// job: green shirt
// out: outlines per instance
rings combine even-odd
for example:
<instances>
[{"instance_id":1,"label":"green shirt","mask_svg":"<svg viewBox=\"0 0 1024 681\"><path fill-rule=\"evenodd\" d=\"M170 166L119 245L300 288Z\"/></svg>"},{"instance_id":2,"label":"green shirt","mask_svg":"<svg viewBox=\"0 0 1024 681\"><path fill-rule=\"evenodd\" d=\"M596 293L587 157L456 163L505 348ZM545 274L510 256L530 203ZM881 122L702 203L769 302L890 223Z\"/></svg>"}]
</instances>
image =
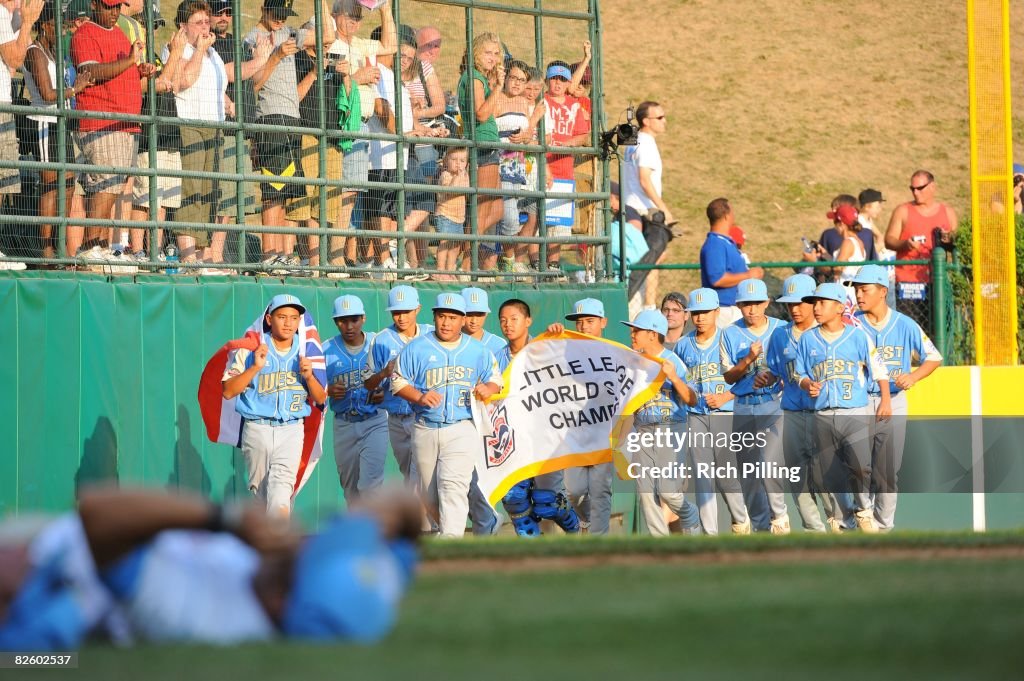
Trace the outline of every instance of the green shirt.
<instances>
[{"instance_id":1,"label":"green shirt","mask_svg":"<svg viewBox=\"0 0 1024 681\"><path fill-rule=\"evenodd\" d=\"M475 115L469 101L470 96L469 89L472 85L470 77L483 83L484 97L489 97L492 90L486 78L479 71L474 68L463 73L458 84L458 99L463 121L463 127L468 135L469 127L467 116L473 116L475 121ZM475 122L475 141L480 142L499 142L498 128L493 115L483 122ZM483 102L475 101L474 104L479 105Z\"/></svg>"}]
</instances>

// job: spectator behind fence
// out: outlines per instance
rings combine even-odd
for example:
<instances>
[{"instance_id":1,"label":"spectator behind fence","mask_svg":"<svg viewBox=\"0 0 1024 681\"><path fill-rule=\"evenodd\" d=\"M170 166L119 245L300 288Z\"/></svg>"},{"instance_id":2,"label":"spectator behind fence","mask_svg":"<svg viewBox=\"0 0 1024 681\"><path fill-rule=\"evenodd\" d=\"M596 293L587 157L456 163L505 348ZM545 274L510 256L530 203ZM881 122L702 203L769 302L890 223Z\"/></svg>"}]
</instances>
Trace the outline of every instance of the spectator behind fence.
<instances>
[{"instance_id":1,"label":"spectator behind fence","mask_svg":"<svg viewBox=\"0 0 1024 681\"><path fill-rule=\"evenodd\" d=\"M258 40L263 37L271 38L275 48L264 67L254 76L253 88L256 94L256 123L295 127L301 125L294 55L300 50L317 45L316 29L292 29L286 26L287 18L297 15L292 8L293 0L264 0L260 21L244 40L248 57L254 54ZM259 171L270 178L302 178L300 136L291 132L275 131L256 133L256 153ZM286 226L286 221L305 222L310 219L309 206L303 199L308 195L306 185L271 181L261 183L262 205L261 221L264 227ZM296 238L280 234L262 234L264 266L281 266L271 271L286 273L299 262L291 256ZM323 45L334 41L335 32L333 23L327 19L329 6L322 0L323 26L319 28ZM314 236L307 241L307 247L315 248L318 240Z\"/></svg>"},{"instance_id":2,"label":"spectator behind fence","mask_svg":"<svg viewBox=\"0 0 1024 681\"><path fill-rule=\"evenodd\" d=\"M547 92L545 97L548 113L552 121L551 138L551 146L582 146L588 144L590 127L583 101L567 93L573 76L567 63L563 61L554 61L548 64L546 71ZM575 168L573 155L550 153L547 158L547 169L554 181L572 182L575 190ZM557 267L560 259L560 244L551 244L548 248L548 267ZM563 233L564 230L549 230L549 235Z\"/></svg>"},{"instance_id":3,"label":"spectator behind fence","mask_svg":"<svg viewBox=\"0 0 1024 681\"><path fill-rule=\"evenodd\" d=\"M761 267L748 268L734 241L729 237L730 229L735 223L733 212L727 198L716 198L707 205L706 213L711 228L700 251L701 281L702 287L714 289L718 295L720 304L717 323L721 329L740 319L739 309L736 305L737 287L739 283L748 279L763 279L763 271Z\"/></svg>"},{"instance_id":4,"label":"spectator behind fence","mask_svg":"<svg viewBox=\"0 0 1024 681\"><path fill-rule=\"evenodd\" d=\"M592 84L592 46L588 39L582 43L583 59L571 65L573 76L566 93L577 98L582 108L582 113L585 118L588 139L583 144L590 144L589 134L592 129L592 102L590 96L590 88ZM597 174L597 158L592 155L574 156L574 178L576 191L590 193L595 190ZM577 211L573 229L574 234L591 236L596 234L596 218L597 202L590 200L579 200L577 204ZM592 281L595 267L595 247L584 244L571 246L578 254L579 264L585 268L577 273L577 277L580 282Z\"/></svg>"},{"instance_id":5,"label":"spectator behind fence","mask_svg":"<svg viewBox=\"0 0 1024 681\"><path fill-rule=\"evenodd\" d=\"M327 130L338 131L342 129L338 112L339 89L346 89L345 99L351 88L348 62L342 57L326 55L324 59L322 75L318 68L315 49L310 47L296 54L296 73L302 125L309 128L321 127L321 110L324 114L323 122ZM341 224L343 190L341 186L314 187L309 188L307 200L311 217L307 224L310 228L327 227L343 228ZM306 177L321 177L320 164L320 139L318 135L303 134L301 138L302 170ZM324 178L337 181L343 178L342 162L343 154L337 138L325 139ZM329 250L341 256L344 247L343 238L331 237ZM312 249L306 256L310 265L320 265L319 252ZM320 207L321 193L325 194L326 215L321 218ZM331 272L329 278L348 278L348 273ZM318 80L322 80L323 96L321 100Z\"/></svg>"},{"instance_id":6,"label":"spectator behind fence","mask_svg":"<svg viewBox=\"0 0 1024 681\"><path fill-rule=\"evenodd\" d=\"M928 170L918 170L911 176L910 189L913 197L912 201L901 204L893 212L885 235L885 245L897 253L896 260L929 259L936 245L934 237L939 236L941 244L948 248L952 241L958 225L956 212L950 207L934 200L937 188L934 176ZM931 265L905 265L897 267L896 275L897 289L897 310L909 316L931 335L934 330L930 322L930 295Z\"/></svg>"},{"instance_id":7,"label":"spectator behind fence","mask_svg":"<svg viewBox=\"0 0 1024 681\"><path fill-rule=\"evenodd\" d=\"M120 0L93 0L93 22L84 23L72 36L71 51L73 62L79 71L88 71L96 84L76 97L77 108L86 111L139 115L142 107L142 93L146 80L156 69L153 64L143 62L144 46L142 42L131 43L117 25L121 7ZM83 118L78 121L77 141L86 164L123 169L136 168L137 136L141 129L138 122ZM110 220L115 203L124 190L127 180L127 172L86 172L79 178L86 196L86 214L89 219ZM112 258L109 239L109 228L91 226L86 228L81 255L88 260L107 260Z\"/></svg>"},{"instance_id":8,"label":"spectator behind fence","mask_svg":"<svg viewBox=\"0 0 1024 681\"><path fill-rule=\"evenodd\" d=\"M653 101L644 101L636 109L636 119L640 129L637 145L626 148L623 160L623 172L627 221L635 227L642 230L644 220L657 210L663 212L665 225L673 222L673 216L663 199L662 182L663 165L656 139L666 131L666 115L662 105ZM644 280L644 309L652 309L657 302L658 272L652 269ZM656 261L660 263L664 260L665 252Z\"/></svg>"},{"instance_id":9,"label":"spectator behind fence","mask_svg":"<svg viewBox=\"0 0 1024 681\"><path fill-rule=\"evenodd\" d=\"M872 237L872 241L875 247L875 259L886 261L895 261L895 252L885 246L883 230L877 223L882 211L882 205L885 201L881 192L875 189L869 188L860 192L858 199L860 213L858 220L862 227L862 233L869 233ZM895 309L895 267L887 267L889 282L887 297L887 303Z\"/></svg>"},{"instance_id":10,"label":"spectator behind fence","mask_svg":"<svg viewBox=\"0 0 1024 681\"><path fill-rule=\"evenodd\" d=\"M495 115L496 104L504 85L505 71L502 61L503 52L499 36L494 33L481 33L474 38L472 46L472 62L461 75L458 85L458 100L463 119L463 128L467 136L472 130L474 142L497 142L499 138ZM498 189L500 184L499 169L500 152L495 149L478 148L474 149L477 165L477 187L481 189ZM503 206L500 195L477 195L477 234L486 234L491 232L502 216ZM479 243L479 268L485 270L493 270L497 263L497 254L492 248L493 244Z\"/></svg>"},{"instance_id":11,"label":"spectator behind fence","mask_svg":"<svg viewBox=\"0 0 1024 681\"><path fill-rule=\"evenodd\" d=\"M390 2L386 2L379 7L381 34L380 41L357 36L364 17L364 7L356 0L335 0L332 11L335 22L337 39L328 49L328 53L348 61L355 97L350 95L345 101L339 100L340 115L345 119L345 130L369 132L369 119L373 116L380 73L376 66L378 56L395 53L397 49L396 27L391 13ZM346 181L367 182L369 166L369 142L365 140L343 140L340 145L344 153L342 174ZM359 195L366 197L367 189L347 187L343 194L341 225L357 227L352 218ZM356 238L347 238L345 246L345 260L351 265L360 264Z\"/></svg>"},{"instance_id":12,"label":"spectator behind fence","mask_svg":"<svg viewBox=\"0 0 1024 681\"><path fill-rule=\"evenodd\" d=\"M43 0L22 0L20 13L17 0L3 0L0 4L0 85L0 103L12 104L12 88L11 69L18 69L24 64L31 38L31 31L43 9ZM12 163L19 162L19 146L14 115L6 112L0 114L0 160ZM17 167L0 169L0 199L20 193L20 173ZM0 270L23 270L27 267L20 261L0 262ZM20 30L16 33L13 28L14 12L19 13ZM1 251L0 258L7 258Z\"/></svg>"},{"instance_id":13,"label":"spectator behind fence","mask_svg":"<svg viewBox=\"0 0 1024 681\"><path fill-rule=\"evenodd\" d=\"M518 60L510 60L504 86L496 102L495 115L500 140L515 144L530 144L535 137L538 120L547 110L543 107L533 107L523 94L529 78L527 64ZM500 157L499 172L502 190L509 192L503 199L504 207L502 219L499 223L497 231L500 236L518 236L524 227L520 222L520 210L532 208L536 216L536 201L519 199L518 192L528 187L526 153L519 151L503 150ZM526 255L525 244L503 244L500 270L505 271L529 272L529 268L521 261Z\"/></svg>"},{"instance_id":14,"label":"spectator behind fence","mask_svg":"<svg viewBox=\"0 0 1024 681\"><path fill-rule=\"evenodd\" d=\"M414 36L410 34L401 36L400 52L401 78L410 95L414 116L419 125L430 129L439 136L447 136L448 131L437 118L445 114L446 102L444 92L433 64L419 60ZM416 144L410 155L405 179L407 183L424 184L434 184L438 173L438 152L436 146L429 144ZM435 210L434 192L413 192L406 193L406 214L404 228L406 232L416 232ZM417 268L426 260L427 240L411 240L407 245L409 267Z\"/></svg>"},{"instance_id":15,"label":"spectator behind fence","mask_svg":"<svg viewBox=\"0 0 1024 681\"><path fill-rule=\"evenodd\" d=\"M833 259L838 262L862 263L866 258L865 248L859 236L862 229L858 219L860 213L855 207L848 204L841 204L835 210L827 212L827 217L834 221L834 229L840 236L842 240L839 248L831 254ZM859 265L840 267L835 272L835 280L839 283L851 282L859 269ZM851 305L856 305L856 300L852 287L846 287L847 297Z\"/></svg>"},{"instance_id":16,"label":"spectator behind fence","mask_svg":"<svg viewBox=\"0 0 1024 681\"><path fill-rule=\"evenodd\" d=\"M223 123L227 113L233 113L233 104L226 98L227 76L223 60L213 47L216 37L211 29L210 6L203 0L184 0L177 8L175 22L179 33L184 33L186 41L179 65L172 79L178 118ZM218 150L222 144L222 131L217 128L180 125L182 170L208 172L220 171ZM207 178L183 177L181 205L177 212L177 222L214 223L219 200L217 190L219 183ZM223 263L224 232L217 233L212 241L209 229L184 228L177 231L182 262ZM219 274L227 272L200 267L198 274ZM166 61L169 56L169 48L165 47L161 57Z\"/></svg>"},{"instance_id":17,"label":"spectator behind fence","mask_svg":"<svg viewBox=\"0 0 1024 681\"><path fill-rule=\"evenodd\" d=\"M426 26L419 29L416 34L417 52L417 56L421 61L434 65L440 56L442 45L442 37L440 32L435 26Z\"/></svg>"},{"instance_id":18,"label":"spectator behind fence","mask_svg":"<svg viewBox=\"0 0 1024 681\"><path fill-rule=\"evenodd\" d=\"M538 68L530 66L527 70L528 81L524 88L523 96L527 102L527 113L531 120L544 120L545 143L550 144L554 123L550 116L544 95L544 75ZM520 232L520 236L527 237L537 234L538 203L540 199L524 197L521 201L521 210L526 213L527 219ZM546 154L527 154L525 160L527 180L526 188L535 191L541 190L540 183L539 163L546 161ZM539 271L539 244L531 243L527 245L519 244L517 250L520 258L525 251L529 261L529 270ZM531 130L532 135L529 143L535 145L539 143L539 128L535 127ZM545 173L545 185L549 190L552 185L551 173Z\"/></svg>"},{"instance_id":19,"label":"spectator behind fence","mask_svg":"<svg viewBox=\"0 0 1024 681\"><path fill-rule=\"evenodd\" d=\"M821 254L829 259L841 247L843 238L834 226L824 229L818 240L821 247ZM861 241L868 260L877 259L877 252L874 241L873 233L861 231L856 234ZM833 212L843 205L847 205L859 210L858 199L850 194L840 194L833 199L830 207Z\"/></svg>"},{"instance_id":20,"label":"spectator behind fence","mask_svg":"<svg viewBox=\"0 0 1024 681\"><path fill-rule=\"evenodd\" d=\"M464 234L467 198L465 194L438 192L436 211L434 219L439 238L436 256L436 266L438 270L455 272L458 268L458 257L462 247L462 242L448 240L445 235ZM469 188L469 150L464 147L448 147L442 161L443 168L439 177L439 185L443 187ZM454 281L455 276L443 272L432 276L435 281ZM468 258L462 264L464 271L469 269ZM465 282L471 278L467 275L459 275Z\"/></svg>"},{"instance_id":21,"label":"spectator behind fence","mask_svg":"<svg viewBox=\"0 0 1024 681\"><path fill-rule=\"evenodd\" d=\"M56 37L55 26L54 4L46 3L37 22L37 37L27 50L23 67L25 83L31 105L40 111L57 112L57 96L56 51L62 47ZM55 163L59 161L58 144L60 140L56 116L42 113L28 115L27 119L34 128L33 143L36 160L45 163ZM57 193L58 171L54 170L40 170L41 190L39 200L38 215L45 217L57 216ZM77 74L73 67L65 61L65 71L62 75L64 90L63 95L68 105L73 107L75 95L93 84L89 73ZM40 225L41 253L42 258L53 258L55 254L55 240L51 224ZM66 191L66 214L71 215L74 195L75 173L67 172L63 175ZM66 130L64 144L66 161L73 162L74 156L70 130ZM28 32L27 26L21 31Z\"/></svg>"},{"instance_id":22,"label":"spectator behind fence","mask_svg":"<svg viewBox=\"0 0 1024 681\"><path fill-rule=\"evenodd\" d=\"M253 121L255 116L255 95L251 80L265 65L274 47L271 39L267 36L257 39L250 58L241 63L241 83L235 83L235 54L236 40L230 32L232 24L232 0L211 0L211 29L216 37L213 47L223 61L228 84L226 96L233 103L234 115L227 111L225 121ZM226 224L238 222L238 204L240 199L244 215L255 214L256 210L253 184L245 182L240 185L233 181L219 181L218 186L219 204L217 210L217 223ZM251 154L250 135L243 136L241 152L238 148L236 134L231 132L221 136L218 154L218 165L221 172L253 174ZM238 163L239 157L243 160L240 169Z\"/></svg>"}]
</instances>

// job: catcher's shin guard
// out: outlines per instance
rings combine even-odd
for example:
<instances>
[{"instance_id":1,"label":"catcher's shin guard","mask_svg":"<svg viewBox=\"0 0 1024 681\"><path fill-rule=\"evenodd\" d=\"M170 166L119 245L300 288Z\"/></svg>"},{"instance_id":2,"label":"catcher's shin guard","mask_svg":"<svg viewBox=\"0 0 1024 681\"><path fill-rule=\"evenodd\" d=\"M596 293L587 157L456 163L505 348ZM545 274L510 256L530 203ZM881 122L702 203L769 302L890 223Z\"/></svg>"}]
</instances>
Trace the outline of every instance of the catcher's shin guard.
<instances>
[{"instance_id":1,"label":"catcher's shin guard","mask_svg":"<svg viewBox=\"0 0 1024 681\"><path fill-rule=\"evenodd\" d=\"M567 533L578 533L580 529L579 518L569 502L567 495L563 492L555 492L551 490L534 489L532 495L534 514L541 519L549 519L553 521Z\"/></svg>"},{"instance_id":2,"label":"catcher's shin guard","mask_svg":"<svg viewBox=\"0 0 1024 681\"><path fill-rule=\"evenodd\" d=\"M503 497L502 502L512 522L518 536L527 537L536 537L542 534L541 529L534 515L534 511L530 498L530 489L532 485L532 480L526 480L517 484Z\"/></svg>"}]
</instances>

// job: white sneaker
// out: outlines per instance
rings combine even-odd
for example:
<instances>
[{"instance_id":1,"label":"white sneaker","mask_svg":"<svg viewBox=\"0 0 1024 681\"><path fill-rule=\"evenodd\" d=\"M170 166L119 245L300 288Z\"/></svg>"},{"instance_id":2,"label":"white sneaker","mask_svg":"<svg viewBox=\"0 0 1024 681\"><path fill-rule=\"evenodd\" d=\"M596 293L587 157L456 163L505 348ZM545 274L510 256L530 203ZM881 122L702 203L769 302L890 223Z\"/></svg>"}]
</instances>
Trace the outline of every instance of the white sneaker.
<instances>
[{"instance_id":1,"label":"white sneaker","mask_svg":"<svg viewBox=\"0 0 1024 681\"><path fill-rule=\"evenodd\" d=\"M18 261L5 261L0 263L0 270L7 271L21 271L26 269L26 264ZM2 252L0 252L0 258L6 258L7 256Z\"/></svg>"},{"instance_id":2,"label":"white sneaker","mask_svg":"<svg viewBox=\"0 0 1024 681\"><path fill-rule=\"evenodd\" d=\"M733 523L731 526L731 530L733 534L740 535L750 535L752 531L752 527L749 519L743 523Z\"/></svg>"},{"instance_id":3,"label":"white sneaker","mask_svg":"<svg viewBox=\"0 0 1024 681\"><path fill-rule=\"evenodd\" d=\"M104 259L110 264L105 267L105 272L109 274L135 274L139 271L134 256L119 249L110 252Z\"/></svg>"},{"instance_id":4,"label":"white sneaker","mask_svg":"<svg viewBox=\"0 0 1024 681\"><path fill-rule=\"evenodd\" d=\"M874 519L873 510L871 509L868 509L856 512L856 522L858 529L865 533L875 534L879 531Z\"/></svg>"},{"instance_id":5,"label":"white sneaker","mask_svg":"<svg viewBox=\"0 0 1024 681\"><path fill-rule=\"evenodd\" d=\"M352 276L347 272L328 272L326 276L329 279L347 279Z\"/></svg>"},{"instance_id":6,"label":"white sneaker","mask_svg":"<svg viewBox=\"0 0 1024 681\"><path fill-rule=\"evenodd\" d=\"M391 258L389 258L380 265L381 279L385 281L393 281L397 280L397 263Z\"/></svg>"}]
</instances>

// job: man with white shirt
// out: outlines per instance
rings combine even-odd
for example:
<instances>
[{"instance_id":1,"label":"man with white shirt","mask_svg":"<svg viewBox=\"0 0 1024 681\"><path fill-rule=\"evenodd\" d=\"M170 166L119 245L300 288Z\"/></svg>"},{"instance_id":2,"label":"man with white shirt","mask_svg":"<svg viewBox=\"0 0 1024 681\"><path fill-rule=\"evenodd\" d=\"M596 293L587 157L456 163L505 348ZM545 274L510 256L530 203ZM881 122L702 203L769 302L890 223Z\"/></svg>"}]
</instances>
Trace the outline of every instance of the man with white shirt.
<instances>
[{"instance_id":1,"label":"man with white shirt","mask_svg":"<svg viewBox=\"0 0 1024 681\"><path fill-rule=\"evenodd\" d=\"M663 107L655 101L644 101L637 108L636 119L640 127L637 145L628 148L624 156L623 175L625 195L625 219L638 229L643 228L643 218L656 211L663 211L666 225L672 222L672 214L662 198L662 160L655 138L666 131L666 117ZM645 280L644 303L646 308L653 309L657 302L658 272L652 269Z\"/></svg>"},{"instance_id":2,"label":"man with white shirt","mask_svg":"<svg viewBox=\"0 0 1024 681\"><path fill-rule=\"evenodd\" d=\"M32 41L32 29L43 9L43 0L22 0L20 11L20 31L14 31L12 22L19 3L15 0L2 0L0 4L0 59L4 63L0 70L0 103L12 104L12 90L11 69L18 69L23 65L28 48ZM0 160L15 162L19 160L19 150L14 115L10 113L0 113ZM18 168L0 169L0 195L21 193L20 177ZM25 263L5 261L6 256L0 251L0 270L25 270Z\"/></svg>"}]
</instances>

